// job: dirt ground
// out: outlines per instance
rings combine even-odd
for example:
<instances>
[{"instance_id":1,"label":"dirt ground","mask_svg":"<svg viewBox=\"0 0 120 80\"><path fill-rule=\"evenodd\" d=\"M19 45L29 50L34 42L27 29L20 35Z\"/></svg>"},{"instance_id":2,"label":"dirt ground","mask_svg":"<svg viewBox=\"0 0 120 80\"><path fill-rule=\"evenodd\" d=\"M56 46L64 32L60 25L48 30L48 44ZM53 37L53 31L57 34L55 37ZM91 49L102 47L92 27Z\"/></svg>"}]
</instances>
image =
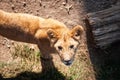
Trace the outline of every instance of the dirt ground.
<instances>
[{"instance_id":1,"label":"dirt ground","mask_svg":"<svg viewBox=\"0 0 120 80\"><path fill-rule=\"evenodd\" d=\"M118 4L119 0L0 0L0 9L10 12L16 12L32 14L38 16L40 16L44 18L53 18L58 20L64 23L70 28L78 24L83 25L85 29L85 26L83 20L88 12L93 12L109 8L113 6ZM0 62L2 62L9 63L13 61L13 60L10 53L12 49L14 44L18 44L18 42L7 39L1 36L0 37ZM93 65L92 67L96 66L96 64L99 64L99 60L98 59L102 57L102 58L106 56L107 55L102 55L103 53L104 52L95 50L89 46L89 43L87 43L86 36L84 36L83 42L85 42L81 45L83 53L89 55L91 62ZM115 79L110 77L110 75L116 73L114 72L112 73L107 76L107 78L103 79L99 78L96 69L92 69L96 71L96 75L94 77L96 78L93 78L93 77L88 80L94 80L94 79L99 80L116 80L118 78L120 79L118 76ZM59 63L59 61L55 63ZM120 48L118 48L119 51ZM63 68L67 69L64 67L63 67ZM95 57L98 56L100 57ZM101 59L100 62L101 64ZM102 75L103 76L106 74ZM24 44L23 42L22 44ZM119 45L117 46L119 47ZM104 58L103 60L105 60ZM97 68L99 68L98 66ZM85 79L87 80L89 79ZM109 70L108 71L109 73Z\"/></svg>"}]
</instances>

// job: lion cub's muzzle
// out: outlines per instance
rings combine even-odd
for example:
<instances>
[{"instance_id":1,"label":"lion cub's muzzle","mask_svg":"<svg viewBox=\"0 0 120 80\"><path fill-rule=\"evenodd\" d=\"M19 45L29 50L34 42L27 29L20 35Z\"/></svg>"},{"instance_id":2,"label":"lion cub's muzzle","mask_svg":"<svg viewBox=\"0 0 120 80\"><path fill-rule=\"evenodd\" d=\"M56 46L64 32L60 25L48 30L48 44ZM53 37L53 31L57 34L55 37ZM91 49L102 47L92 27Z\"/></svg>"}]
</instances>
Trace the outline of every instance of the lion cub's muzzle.
<instances>
[{"instance_id":1,"label":"lion cub's muzzle","mask_svg":"<svg viewBox=\"0 0 120 80\"><path fill-rule=\"evenodd\" d=\"M65 53L63 57L62 55L61 58L62 61L65 65L70 66L74 60L74 56L70 57L70 55L66 54L65 56Z\"/></svg>"}]
</instances>

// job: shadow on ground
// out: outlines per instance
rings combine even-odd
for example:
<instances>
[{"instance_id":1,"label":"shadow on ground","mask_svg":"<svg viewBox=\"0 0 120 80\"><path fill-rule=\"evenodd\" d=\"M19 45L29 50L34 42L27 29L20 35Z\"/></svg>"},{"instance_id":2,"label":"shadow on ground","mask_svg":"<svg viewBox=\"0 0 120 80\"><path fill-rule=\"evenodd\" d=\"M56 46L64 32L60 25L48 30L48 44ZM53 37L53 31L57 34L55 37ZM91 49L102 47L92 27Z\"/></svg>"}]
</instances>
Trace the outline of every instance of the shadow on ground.
<instances>
[{"instance_id":1,"label":"shadow on ground","mask_svg":"<svg viewBox=\"0 0 120 80\"><path fill-rule=\"evenodd\" d=\"M38 73L26 71L18 74L17 75L16 77L8 78L2 78L2 76L0 76L0 80L65 80L65 76L61 75L63 74L61 73L56 70L50 70L49 72L45 73Z\"/></svg>"},{"instance_id":2,"label":"shadow on ground","mask_svg":"<svg viewBox=\"0 0 120 80\"><path fill-rule=\"evenodd\" d=\"M52 68L45 72L43 71L39 73L32 72L30 71L26 71L18 73L15 77L7 78L3 78L1 74L0 75L0 80L66 80L66 77L54 67L54 69L52 66ZM47 64L47 66L48 66L48 65ZM53 64L53 66L54 66L54 65Z\"/></svg>"}]
</instances>

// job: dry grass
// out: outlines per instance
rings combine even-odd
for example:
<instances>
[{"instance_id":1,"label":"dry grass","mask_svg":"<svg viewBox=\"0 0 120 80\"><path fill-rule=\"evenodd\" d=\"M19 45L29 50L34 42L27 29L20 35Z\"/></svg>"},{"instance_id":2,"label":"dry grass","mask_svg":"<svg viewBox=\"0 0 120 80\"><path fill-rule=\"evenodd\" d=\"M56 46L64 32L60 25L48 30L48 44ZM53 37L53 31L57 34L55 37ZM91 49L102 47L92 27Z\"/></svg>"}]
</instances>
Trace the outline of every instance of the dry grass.
<instances>
[{"instance_id":1,"label":"dry grass","mask_svg":"<svg viewBox=\"0 0 120 80\"><path fill-rule=\"evenodd\" d=\"M1 62L0 65L0 73L1 73L3 77L9 78L10 77L14 77L19 73L23 72L24 71L35 71L36 68L37 70L36 71L40 70L40 66L39 61L40 61L39 56L40 56L39 52L35 51L35 50L30 48L26 45L17 45L19 44L15 45L14 50L15 51L11 52L13 60L13 62L7 63L5 63Z\"/></svg>"},{"instance_id":2,"label":"dry grass","mask_svg":"<svg viewBox=\"0 0 120 80\"><path fill-rule=\"evenodd\" d=\"M65 71L62 66L60 67L59 71L55 69L54 70L50 70L50 71L46 73L48 74L42 74L41 71L40 57L40 53L39 50L37 50L33 49L26 45L16 45L15 44L14 49L11 53L12 54L13 62L9 63L0 63L0 73L1 73L3 78L6 78L20 80L40 80L38 79L47 80L89 80L87 79L91 80L95 80L92 78L94 78L94 74L91 63L90 62L89 58L85 53L85 51L78 51L79 53L76 58L72 66L68 67L68 70Z\"/></svg>"}]
</instances>

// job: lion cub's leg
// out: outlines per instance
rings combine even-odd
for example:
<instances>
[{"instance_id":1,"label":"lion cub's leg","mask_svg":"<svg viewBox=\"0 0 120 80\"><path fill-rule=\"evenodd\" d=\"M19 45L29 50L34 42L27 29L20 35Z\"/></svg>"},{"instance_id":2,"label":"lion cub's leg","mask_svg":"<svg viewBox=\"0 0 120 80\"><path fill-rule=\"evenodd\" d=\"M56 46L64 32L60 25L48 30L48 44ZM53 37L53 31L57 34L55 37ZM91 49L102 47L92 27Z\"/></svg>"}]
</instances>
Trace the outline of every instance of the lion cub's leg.
<instances>
[{"instance_id":1,"label":"lion cub's leg","mask_svg":"<svg viewBox=\"0 0 120 80\"><path fill-rule=\"evenodd\" d=\"M41 59L42 71L45 72L55 69L54 62L53 64L51 53L54 53L55 51L56 50L50 47L50 43L48 39L40 39L42 40L38 40L38 46L41 53L39 54L41 54L40 59Z\"/></svg>"}]
</instances>

